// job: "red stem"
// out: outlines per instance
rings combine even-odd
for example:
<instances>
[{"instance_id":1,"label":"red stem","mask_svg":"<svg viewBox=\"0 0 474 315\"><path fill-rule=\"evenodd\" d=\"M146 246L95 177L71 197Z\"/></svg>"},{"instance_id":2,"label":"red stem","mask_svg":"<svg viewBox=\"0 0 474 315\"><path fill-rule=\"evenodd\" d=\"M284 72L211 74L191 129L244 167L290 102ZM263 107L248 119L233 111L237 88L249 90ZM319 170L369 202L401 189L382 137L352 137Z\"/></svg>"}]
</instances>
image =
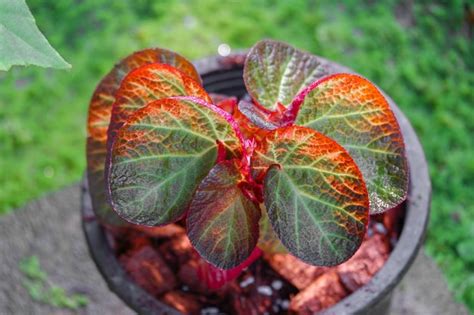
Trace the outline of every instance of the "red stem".
<instances>
[{"instance_id":1,"label":"red stem","mask_svg":"<svg viewBox=\"0 0 474 315\"><path fill-rule=\"evenodd\" d=\"M256 246L255 248L247 259L239 265L231 269L226 270L218 268L214 266L209 263L203 261L198 270L198 276L201 280L205 282L208 288L212 290L220 288L228 282L233 280L239 276L243 269L248 267L262 255L262 250Z\"/></svg>"}]
</instances>

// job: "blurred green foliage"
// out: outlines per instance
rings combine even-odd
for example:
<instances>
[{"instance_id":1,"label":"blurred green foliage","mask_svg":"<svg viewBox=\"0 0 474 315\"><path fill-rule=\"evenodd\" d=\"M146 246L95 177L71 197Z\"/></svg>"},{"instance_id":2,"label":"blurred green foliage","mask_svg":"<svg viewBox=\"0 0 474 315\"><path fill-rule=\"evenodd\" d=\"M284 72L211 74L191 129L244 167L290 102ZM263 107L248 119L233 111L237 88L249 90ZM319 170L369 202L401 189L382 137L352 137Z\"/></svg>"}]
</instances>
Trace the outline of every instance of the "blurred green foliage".
<instances>
[{"instance_id":1,"label":"blurred green foliage","mask_svg":"<svg viewBox=\"0 0 474 315\"><path fill-rule=\"evenodd\" d=\"M103 75L122 57L137 49L153 46L160 46L175 50L191 59L215 53L219 43L228 43L233 49L249 47L260 39L267 37L282 40L350 67L375 82L395 100L412 122L422 142L429 162L433 185L432 212L426 247L445 273L457 298L463 301L474 311L474 205L472 197L474 187L474 44L467 34L462 0L433 2L429 1L345 1L337 5L330 1L257 1L243 0L227 2L216 0L199 1L93 0L76 1L72 0L51 1L29 0L29 5L43 33L73 67L71 71L61 71L21 68L0 75L0 212L4 213L43 193L80 179L84 171L85 124L88 102L95 86Z\"/></svg>"}]
</instances>

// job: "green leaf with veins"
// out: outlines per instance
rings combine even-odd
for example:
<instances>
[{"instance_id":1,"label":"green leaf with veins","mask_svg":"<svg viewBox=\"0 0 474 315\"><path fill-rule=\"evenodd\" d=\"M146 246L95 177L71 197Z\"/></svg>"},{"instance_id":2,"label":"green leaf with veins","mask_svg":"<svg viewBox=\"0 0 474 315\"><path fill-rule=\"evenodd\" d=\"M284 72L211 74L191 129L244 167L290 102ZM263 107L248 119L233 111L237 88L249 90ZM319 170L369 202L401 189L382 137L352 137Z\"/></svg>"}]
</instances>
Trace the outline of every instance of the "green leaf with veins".
<instances>
[{"instance_id":1,"label":"green leaf with veins","mask_svg":"<svg viewBox=\"0 0 474 315\"><path fill-rule=\"evenodd\" d=\"M124 218L133 223L154 226L174 222L184 215L196 188L216 162L218 147L217 141L223 143L224 147L231 150L240 144L231 126L224 117L195 100L176 98L160 99L135 112L119 130L112 148L108 184L113 208Z\"/></svg>"},{"instance_id":2,"label":"green leaf with veins","mask_svg":"<svg viewBox=\"0 0 474 315\"><path fill-rule=\"evenodd\" d=\"M112 111L112 106L115 101L115 96L124 77L133 70L148 64L164 64L169 65L188 75L198 82L202 81L193 65L183 57L169 50L158 48L149 48L131 54L119 62L101 81L97 87L91 99L89 108L87 129L88 133L87 142L87 174L90 194L94 211L101 223L114 226L120 226L128 224L112 210L107 199L104 180L104 169L107 151L107 133Z\"/></svg>"},{"instance_id":3,"label":"green leaf with veins","mask_svg":"<svg viewBox=\"0 0 474 315\"><path fill-rule=\"evenodd\" d=\"M24 0L0 0L0 70L8 71L12 65L33 65L63 69L67 69L71 67L48 42L37 26L34 18Z\"/></svg>"},{"instance_id":4,"label":"green leaf with veins","mask_svg":"<svg viewBox=\"0 0 474 315\"><path fill-rule=\"evenodd\" d=\"M300 107L295 123L314 129L335 140L348 151L359 167L364 177L370 197L370 210L371 214L380 213L396 206L405 199L408 187L408 170L403 139L399 125L385 98L375 86L368 80L359 76L351 74L335 74L313 84L296 104ZM302 104L298 104L302 98Z\"/></svg>"},{"instance_id":5,"label":"green leaf with veins","mask_svg":"<svg viewBox=\"0 0 474 315\"><path fill-rule=\"evenodd\" d=\"M187 230L190 241L203 258L219 268L228 269L235 267L247 259L254 249L258 239L259 231L258 224L260 216L260 209L244 195L238 184L244 180L236 160L221 162L214 166L198 187L191 203L187 218Z\"/></svg>"},{"instance_id":6,"label":"green leaf with veins","mask_svg":"<svg viewBox=\"0 0 474 315\"><path fill-rule=\"evenodd\" d=\"M257 148L253 166L257 170L266 171L264 182L264 200L273 229L283 244L293 255L312 265L330 266L339 264L351 257L359 247L365 234L368 217L368 196L362 176L356 164L345 150L334 141L308 128L293 126L276 129L269 134Z\"/></svg>"},{"instance_id":7,"label":"green leaf with veins","mask_svg":"<svg viewBox=\"0 0 474 315\"><path fill-rule=\"evenodd\" d=\"M278 103L285 105L289 105L293 99L300 91L319 78L327 74L327 71L321 59L308 53L300 51L285 43L269 40L263 40L253 46L246 58L243 77L248 91L252 98L264 107L270 110L275 110Z\"/></svg>"}]
</instances>

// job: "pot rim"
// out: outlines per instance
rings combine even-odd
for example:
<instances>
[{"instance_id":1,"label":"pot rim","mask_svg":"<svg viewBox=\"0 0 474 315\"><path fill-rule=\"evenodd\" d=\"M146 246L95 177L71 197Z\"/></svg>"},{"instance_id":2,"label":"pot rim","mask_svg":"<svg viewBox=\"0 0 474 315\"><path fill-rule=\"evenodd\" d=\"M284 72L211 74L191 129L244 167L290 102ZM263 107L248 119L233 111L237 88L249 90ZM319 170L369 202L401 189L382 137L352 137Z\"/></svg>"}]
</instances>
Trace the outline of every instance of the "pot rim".
<instances>
[{"instance_id":1,"label":"pot rim","mask_svg":"<svg viewBox=\"0 0 474 315\"><path fill-rule=\"evenodd\" d=\"M410 178L406 203L406 214L404 224L397 243L383 267L372 277L371 281L336 304L320 313L325 315L334 314L360 314L373 307L389 296L394 287L398 284L408 270L415 258L423 242L429 215L431 200L431 185L427 163L422 147L416 134L410 123L391 98L379 88L387 99L396 117L401 128L406 148ZM176 310L161 302L149 294L131 280L119 263L108 243L102 227L97 220L82 219L83 227L91 256L110 289L131 307L140 313L156 313L158 309L164 314L181 314ZM244 50L225 57L219 56L211 56L197 60L194 64L198 72L203 76L212 72L228 70L237 67L242 67L242 62L246 54ZM84 218L94 217L86 178L82 187L82 213ZM322 65L333 72L356 73L352 70L319 56Z\"/></svg>"}]
</instances>

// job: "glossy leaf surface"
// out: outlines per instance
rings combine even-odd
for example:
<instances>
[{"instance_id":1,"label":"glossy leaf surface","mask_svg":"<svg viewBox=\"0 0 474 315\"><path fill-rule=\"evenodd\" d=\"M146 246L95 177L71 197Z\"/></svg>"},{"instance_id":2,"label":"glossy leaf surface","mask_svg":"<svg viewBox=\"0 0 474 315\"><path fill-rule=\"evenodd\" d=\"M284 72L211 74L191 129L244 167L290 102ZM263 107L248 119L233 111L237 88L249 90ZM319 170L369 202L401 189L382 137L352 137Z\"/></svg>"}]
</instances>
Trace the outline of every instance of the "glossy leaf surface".
<instances>
[{"instance_id":1,"label":"glossy leaf surface","mask_svg":"<svg viewBox=\"0 0 474 315\"><path fill-rule=\"evenodd\" d=\"M299 110L295 124L306 126L316 130L335 140L347 150L356 162L364 177L370 197L370 210L372 214L379 213L394 207L404 200L407 192L408 176L408 170L403 139L398 123L385 98L371 82L359 76L351 74L335 74L315 83L302 93L296 106L301 106Z\"/></svg>"},{"instance_id":2,"label":"glossy leaf surface","mask_svg":"<svg viewBox=\"0 0 474 315\"><path fill-rule=\"evenodd\" d=\"M295 96L308 85L326 74L326 70L321 63L320 59L308 53L300 51L284 43L270 40L263 40L255 45L250 51L245 61L244 74L244 79L247 90L253 99L266 108L270 110L275 110L278 104L289 105Z\"/></svg>"},{"instance_id":3,"label":"glossy leaf surface","mask_svg":"<svg viewBox=\"0 0 474 315\"><path fill-rule=\"evenodd\" d=\"M112 105L115 100L114 96L122 80L127 73L134 69L147 64L154 63L165 63L176 67L185 73L200 82L200 77L191 63L179 55L167 50L156 48L143 50L130 55L118 63L102 80L96 89L92 97L89 108L87 129L88 133L87 144L87 173L93 206L100 220L104 223L111 224L124 223L109 206L105 193L104 172L105 161L107 152L106 146L107 136L107 130L109 125L112 109Z\"/></svg>"},{"instance_id":4,"label":"glossy leaf surface","mask_svg":"<svg viewBox=\"0 0 474 315\"><path fill-rule=\"evenodd\" d=\"M170 98L156 101L137 111L119 130L115 141L111 149L112 156L109 167L109 188L113 207L122 217L134 223L152 226L166 224L177 220L185 213L196 188L215 163L218 153L218 140L226 147L234 146L239 141L228 121L214 110L212 105L188 98Z\"/></svg>"},{"instance_id":5,"label":"glossy leaf surface","mask_svg":"<svg viewBox=\"0 0 474 315\"><path fill-rule=\"evenodd\" d=\"M368 216L368 196L362 176L357 166L347 152L333 140L308 128L293 126L278 129L270 133L257 150L254 165L257 170L265 170L269 165L264 182L264 199L270 221L275 232L283 244L294 255L309 264L327 266L336 265L348 259L359 247L365 233Z\"/></svg>"},{"instance_id":6,"label":"glossy leaf surface","mask_svg":"<svg viewBox=\"0 0 474 315\"><path fill-rule=\"evenodd\" d=\"M214 166L198 187L191 203L187 218L187 230L190 241L202 257L218 268L227 269L235 267L247 259L254 249L258 239L259 232L258 223L260 216L260 209L244 195L239 185L244 179L237 162L233 161L224 161Z\"/></svg>"},{"instance_id":7,"label":"glossy leaf surface","mask_svg":"<svg viewBox=\"0 0 474 315\"><path fill-rule=\"evenodd\" d=\"M108 131L110 138L115 132L126 120L130 115L150 102L158 99L176 96L192 96L200 98L205 101L210 103L211 99L199 82L173 67L165 64L154 63L142 66L130 72L123 80L115 96L115 101L113 105L111 119Z\"/></svg>"}]
</instances>

